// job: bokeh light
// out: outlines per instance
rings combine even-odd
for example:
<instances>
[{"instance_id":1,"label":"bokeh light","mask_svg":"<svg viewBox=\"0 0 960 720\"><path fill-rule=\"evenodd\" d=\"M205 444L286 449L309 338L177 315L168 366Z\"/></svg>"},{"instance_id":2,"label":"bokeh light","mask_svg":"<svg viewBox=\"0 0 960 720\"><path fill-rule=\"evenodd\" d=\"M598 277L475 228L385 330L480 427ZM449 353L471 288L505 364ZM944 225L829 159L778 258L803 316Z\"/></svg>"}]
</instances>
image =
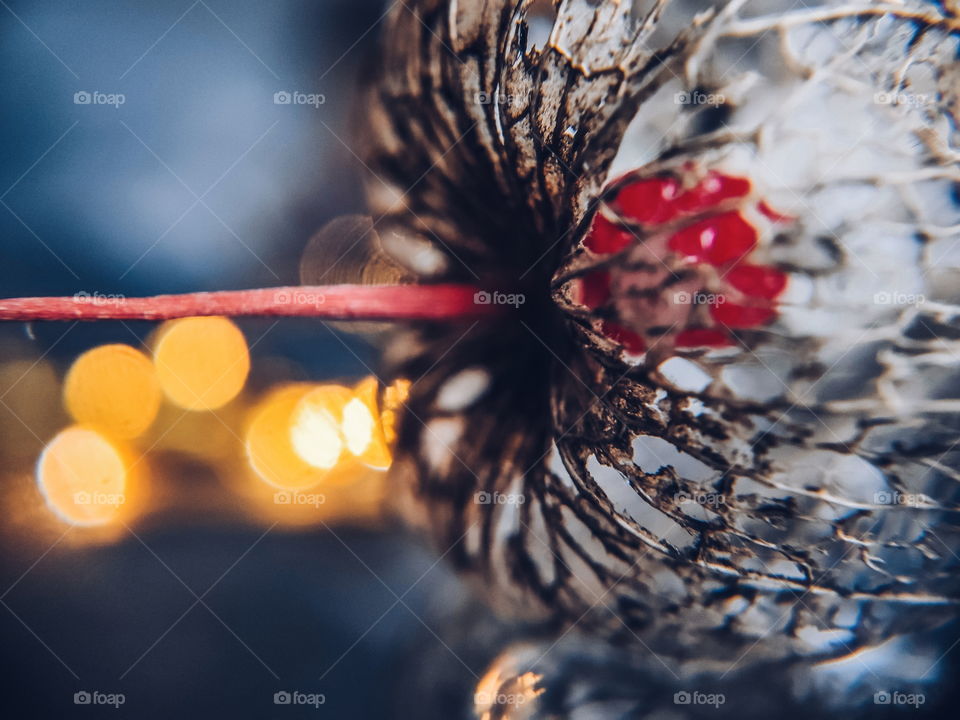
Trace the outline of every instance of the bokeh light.
<instances>
[{"instance_id":1,"label":"bokeh light","mask_svg":"<svg viewBox=\"0 0 960 720\"><path fill-rule=\"evenodd\" d=\"M539 714L538 697L544 693L543 676L533 671L519 673L513 657L505 653L496 659L488 671L477 683L474 696L474 716L480 720L493 720L504 717L503 712L505 707L513 709L508 717L519 719L524 718L532 718Z\"/></svg>"},{"instance_id":2,"label":"bokeh light","mask_svg":"<svg viewBox=\"0 0 960 720\"><path fill-rule=\"evenodd\" d=\"M343 418L344 408L352 399L352 394L348 388L337 385L320 385L304 395L298 402L288 423L291 445L298 456L313 467L323 470L330 470L337 465L345 454L347 442L343 432Z\"/></svg>"},{"instance_id":3,"label":"bokeh light","mask_svg":"<svg viewBox=\"0 0 960 720\"><path fill-rule=\"evenodd\" d=\"M328 472L310 464L297 453L292 442L291 429L294 414L301 400L317 387L303 382L280 387L270 393L255 407L245 435L245 443L248 461L258 477L267 483L281 489L300 489L313 487L323 480Z\"/></svg>"},{"instance_id":4,"label":"bokeh light","mask_svg":"<svg viewBox=\"0 0 960 720\"><path fill-rule=\"evenodd\" d=\"M147 494L151 495L150 516L209 502L212 509L294 526L333 521L369 522L381 519L386 508L386 483L383 471L391 466L396 412L408 395L409 383L403 379L384 389L375 377L367 377L352 388L343 385L302 382L273 386L252 409L244 389L251 364L245 338L231 321L221 318L191 318L163 324L152 336L153 360L127 344L109 344L89 350L73 363L60 394L57 375L50 365L39 375L33 365L4 366L6 373L32 391L51 390L55 417L60 399L76 422L47 443L36 465L35 482L53 516L104 534L141 515ZM193 478L213 478L242 499L241 507L210 495L211 484L178 484L168 472L178 476L185 467ZM166 470L148 484L130 477L135 468L149 465Z\"/></svg>"},{"instance_id":5,"label":"bokeh light","mask_svg":"<svg viewBox=\"0 0 960 720\"><path fill-rule=\"evenodd\" d=\"M379 385L375 378L371 377L360 382L354 390L354 398L345 406L343 416L343 431L347 441L348 450L357 457L366 466L374 469L385 470L389 468L392 462L392 453L385 435L383 421L378 408L377 397Z\"/></svg>"},{"instance_id":6,"label":"bokeh light","mask_svg":"<svg viewBox=\"0 0 960 720\"><path fill-rule=\"evenodd\" d=\"M381 425L385 440L388 446L392 445L396 440L396 420L397 412L408 398L411 382L405 379L398 379L384 390L383 409L381 414L382 424Z\"/></svg>"},{"instance_id":7,"label":"bokeh light","mask_svg":"<svg viewBox=\"0 0 960 720\"><path fill-rule=\"evenodd\" d=\"M195 317L168 322L159 329L154 346L154 359L160 384L168 399L177 406L190 410L212 410L223 406L239 394L245 384L250 368L249 349L242 333L230 319L219 317Z\"/></svg>"},{"instance_id":8,"label":"bokeh light","mask_svg":"<svg viewBox=\"0 0 960 720\"><path fill-rule=\"evenodd\" d=\"M49 443L39 459L37 467L37 482L44 497L51 509L64 520L79 525L103 525L114 521L125 501L128 471L127 463L120 450L105 437L94 429L78 426L71 426L61 432Z\"/></svg>"},{"instance_id":9,"label":"bokeh light","mask_svg":"<svg viewBox=\"0 0 960 720\"><path fill-rule=\"evenodd\" d=\"M155 419L159 409L162 396L156 372L149 358L134 348L123 344L111 344L98 347L83 354L75 361L67 375L64 387L64 402L71 416L79 423L96 427L112 437L133 438L143 434Z\"/></svg>"},{"instance_id":10,"label":"bokeh light","mask_svg":"<svg viewBox=\"0 0 960 720\"><path fill-rule=\"evenodd\" d=\"M0 475L5 472L30 468L43 448L45 439L64 424L65 416L62 409L60 379L52 364L44 360L28 360L24 359L0 363L0 449Z\"/></svg>"},{"instance_id":11,"label":"bokeh light","mask_svg":"<svg viewBox=\"0 0 960 720\"><path fill-rule=\"evenodd\" d=\"M384 416L393 424L393 415L381 414L377 400L379 385L374 377L362 381L352 390L340 385L292 384L270 393L255 409L246 434L246 451L251 467L260 478L271 485L285 489L301 489L354 481L366 468L383 471L391 467L392 455L384 426ZM405 397L405 391L395 388L389 390L391 402L389 413L393 413L399 398Z\"/></svg>"}]
</instances>

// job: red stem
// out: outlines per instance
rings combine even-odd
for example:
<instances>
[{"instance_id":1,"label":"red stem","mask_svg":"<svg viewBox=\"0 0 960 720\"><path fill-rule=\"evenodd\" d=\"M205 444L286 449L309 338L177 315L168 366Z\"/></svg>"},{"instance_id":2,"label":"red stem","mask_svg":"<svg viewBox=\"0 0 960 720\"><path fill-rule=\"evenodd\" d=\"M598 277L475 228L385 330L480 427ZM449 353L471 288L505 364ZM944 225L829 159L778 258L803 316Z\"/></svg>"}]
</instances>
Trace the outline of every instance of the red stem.
<instances>
[{"instance_id":1,"label":"red stem","mask_svg":"<svg viewBox=\"0 0 960 720\"><path fill-rule=\"evenodd\" d=\"M475 302L474 297L479 288L466 285L437 285L368 286L360 285L296 286L233 291L207 292L128 298L122 296L81 293L71 297L36 297L0 299L0 321L125 320L163 320L182 317L219 315L230 316L312 317L333 320L435 320L479 317L497 311L498 306Z\"/></svg>"}]
</instances>

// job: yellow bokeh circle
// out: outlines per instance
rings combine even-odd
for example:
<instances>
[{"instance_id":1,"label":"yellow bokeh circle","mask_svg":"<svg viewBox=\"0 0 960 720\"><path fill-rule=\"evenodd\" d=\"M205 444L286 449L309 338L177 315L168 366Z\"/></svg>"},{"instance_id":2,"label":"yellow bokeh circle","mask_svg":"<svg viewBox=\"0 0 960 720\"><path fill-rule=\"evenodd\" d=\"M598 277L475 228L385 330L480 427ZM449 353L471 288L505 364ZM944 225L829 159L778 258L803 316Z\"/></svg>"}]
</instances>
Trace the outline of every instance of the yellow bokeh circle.
<instances>
[{"instance_id":1,"label":"yellow bokeh circle","mask_svg":"<svg viewBox=\"0 0 960 720\"><path fill-rule=\"evenodd\" d=\"M344 409L353 398L349 388L337 385L319 385L304 395L298 402L288 423L288 429L291 445L297 455L311 466L321 470L330 470L347 460L347 440L342 431Z\"/></svg>"},{"instance_id":2,"label":"yellow bokeh circle","mask_svg":"<svg viewBox=\"0 0 960 720\"><path fill-rule=\"evenodd\" d=\"M278 488L295 490L312 487L324 480L328 472L310 464L297 453L291 439L291 427L295 411L301 399L314 390L316 386L304 383L284 386L269 393L254 409L245 434L245 447L248 461L252 469L261 480Z\"/></svg>"},{"instance_id":3,"label":"yellow bokeh circle","mask_svg":"<svg viewBox=\"0 0 960 720\"><path fill-rule=\"evenodd\" d=\"M126 499L128 466L120 450L96 430L79 426L71 426L61 432L49 443L39 459L36 472L38 485L47 503L58 516L69 522L81 525L103 525L115 520Z\"/></svg>"},{"instance_id":4,"label":"yellow bokeh circle","mask_svg":"<svg viewBox=\"0 0 960 720\"><path fill-rule=\"evenodd\" d=\"M379 384L376 378L370 377L360 382L354 389L354 398L344 407L343 422L343 432L346 438L348 450L353 454L366 466L378 470L387 470L392 463L392 454L383 417L385 413L379 412L377 399ZM392 415L389 419L392 433Z\"/></svg>"},{"instance_id":5,"label":"yellow bokeh circle","mask_svg":"<svg viewBox=\"0 0 960 720\"><path fill-rule=\"evenodd\" d=\"M64 399L67 410L78 423L91 425L116 438L134 438L146 431L156 417L161 401L161 390L153 364L143 353L125 344L109 344L87 351L74 362L66 377L64 388Z\"/></svg>"},{"instance_id":6,"label":"yellow bokeh circle","mask_svg":"<svg viewBox=\"0 0 960 720\"><path fill-rule=\"evenodd\" d=\"M221 407L237 396L245 384L250 368L249 350L244 336L234 323L223 317L192 317L165 323L158 332L154 347L154 360L160 384L168 399L177 406L190 410L211 410Z\"/></svg>"}]
</instances>

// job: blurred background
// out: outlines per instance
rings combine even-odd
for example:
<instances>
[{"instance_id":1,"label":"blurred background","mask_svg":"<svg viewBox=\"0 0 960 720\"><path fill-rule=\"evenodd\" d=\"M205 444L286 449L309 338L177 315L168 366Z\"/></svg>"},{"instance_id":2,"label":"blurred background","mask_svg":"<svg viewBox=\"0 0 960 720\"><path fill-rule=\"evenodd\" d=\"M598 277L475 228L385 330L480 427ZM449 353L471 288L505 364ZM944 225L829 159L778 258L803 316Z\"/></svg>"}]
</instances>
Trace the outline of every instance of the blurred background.
<instances>
[{"instance_id":1,"label":"blurred background","mask_svg":"<svg viewBox=\"0 0 960 720\"><path fill-rule=\"evenodd\" d=\"M164 400L149 431L128 445L145 480L130 490L123 512L96 527L77 524L44 501L34 472L44 447L72 422L63 398L64 376L82 352L119 342L149 353L156 325L144 323L1 325L0 339L0 717L17 717L317 717L316 704L276 706L275 692L322 696L325 718L445 717L463 703L488 658L444 649L441 619L463 601L463 593L430 551L404 533L383 510L383 473L358 472L329 490L324 505L276 505L273 489L243 465L242 424L268 390L286 381L357 383L376 363L376 350L361 339L307 320L238 321L249 349L251 370L242 391L214 412L186 412ZM349 148L354 89L375 45L385 4L380 0L210 0L42 2L0 1L0 286L3 296L88 294L91 298L296 284L300 254L312 234L334 216L362 210L358 165ZM411 675L424 657L442 657L431 700L411 698ZM76 706L75 692L125 696L123 706Z\"/></svg>"}]
</instances>

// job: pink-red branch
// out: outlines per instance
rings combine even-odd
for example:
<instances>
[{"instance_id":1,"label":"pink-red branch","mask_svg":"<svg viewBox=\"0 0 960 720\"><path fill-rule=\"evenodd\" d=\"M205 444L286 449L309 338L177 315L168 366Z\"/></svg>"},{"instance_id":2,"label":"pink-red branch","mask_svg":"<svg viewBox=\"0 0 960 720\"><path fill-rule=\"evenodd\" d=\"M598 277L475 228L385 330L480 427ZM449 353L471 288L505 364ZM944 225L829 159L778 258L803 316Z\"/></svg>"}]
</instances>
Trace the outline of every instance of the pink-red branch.
<instances>
[{"instance_id":1,"label":"pink-red branch","mask_svg":"<svg viewBox=\"0 0 960 720\"><path fill-rule=\"evenodd\" d=\"M478 317L496 312L500 307L485 302L475 286L447 284L439 285L368 286L360 285L298 286L232 291L206 292L131 298L82 292L72 297L36 297L0 299L0 321L128 320L162 320L193 316L233 316L308 317L335 320L374 320L385 321L461 319Z\"/></svg>"}]
</instances>

